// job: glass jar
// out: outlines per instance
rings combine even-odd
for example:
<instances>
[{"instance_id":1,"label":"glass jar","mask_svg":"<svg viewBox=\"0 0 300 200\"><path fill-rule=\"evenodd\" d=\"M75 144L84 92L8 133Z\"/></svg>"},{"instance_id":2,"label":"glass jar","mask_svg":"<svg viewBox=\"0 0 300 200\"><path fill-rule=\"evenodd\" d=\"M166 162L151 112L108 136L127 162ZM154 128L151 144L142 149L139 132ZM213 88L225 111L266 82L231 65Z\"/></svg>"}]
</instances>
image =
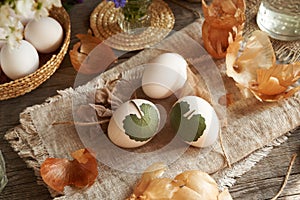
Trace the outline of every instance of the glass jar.
<instances>
[{"instance_id":1,"label":"glass jar","mask_svg":"<svg viewBox=\"0 0 300 200\"><path fill-rule=\"evenodd\" d=\"M257 16L257 23L260 29L268 33L272 38L285 41L296 40L300 39L300 0L262 0L259 9Z\"/></svg>"},{"instance_id":2,"label":"glass jar","mask_svg":"<svg viewBox=\"0 0 300 200\"><path fill-rule=\"evenodd\" d=\"M149 10L149 6L151 5L152 0L127 0L126 4L125 5L121 10L120 16L118 22L120 27L125 33L132 34L136 34L141 32L151 25L151 14Z\"/></svg>"}]
</instances>

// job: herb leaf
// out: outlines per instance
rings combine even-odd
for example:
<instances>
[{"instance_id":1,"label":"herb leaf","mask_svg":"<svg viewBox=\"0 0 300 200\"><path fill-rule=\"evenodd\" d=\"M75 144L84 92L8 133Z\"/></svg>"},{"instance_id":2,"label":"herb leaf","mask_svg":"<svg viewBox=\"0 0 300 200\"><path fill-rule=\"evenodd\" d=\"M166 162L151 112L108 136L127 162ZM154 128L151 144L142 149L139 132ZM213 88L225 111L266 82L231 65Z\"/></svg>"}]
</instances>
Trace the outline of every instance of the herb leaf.
<instances>
[{"instance_id":1,"label":"herb leaf","mask_svg":"<svg viewBox=\"0 0 300 200\"><path fill-rule=\"evenodd\" d=\"M179 103L176 103L174 107L173 107L170 115L171 125L173 128L181 138L185 141L189 142L196 141L202 136L204 131L206 128L205 118L202 117L201 114L193 114L193 111L190 110L190 106L187 102L183 101Z\"/></svg>"},{"instance_id":2,"label":"herb leaf","mask_svg":"<svg viewBox=\"0 0 300 200\"><path fill-rule=\"evenodd\" d=\"M159 118L157 110L151 105L149 104L144 103L139 107L141 115L140 119L136 114L131 114L125 117L123 121L123 127L125 131L125 132L130 138L135 140L138 141L145 141L151 138L156 132L158 128L159 122Z\"/></svg>"}]
</instances>

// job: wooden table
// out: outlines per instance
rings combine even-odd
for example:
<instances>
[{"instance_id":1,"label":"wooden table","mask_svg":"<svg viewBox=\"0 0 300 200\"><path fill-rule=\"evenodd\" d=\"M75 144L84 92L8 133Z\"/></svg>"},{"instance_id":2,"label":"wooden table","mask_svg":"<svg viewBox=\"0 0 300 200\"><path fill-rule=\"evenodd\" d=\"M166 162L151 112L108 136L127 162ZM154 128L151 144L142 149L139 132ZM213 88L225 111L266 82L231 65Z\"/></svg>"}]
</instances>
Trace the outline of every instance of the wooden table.
<instances>
[{"instance_id":1,"label":"wooden table","mask_svg":"<svg viewBox=\"0 0 300 200\"><path fill-rule=\"evenodd\" d=\"M3 138L5 132L19 124L19 113L23 111L26 107L42 103L49 97L55 95L57 90L61 90L73 86L76 75L76 71L72 68L68 54L59 69L51 78L35 90L23 96L17 98L4 101L0 101L0 148L4 155L6 161L7 173L9 182L4 190L0 195L0 200L20 200L29 199L33 200L52 199L44 186L37 185L35 176L32 169L27 168L26 165ZM237 183L229 190L235 199L269 199L275 196L281 185L286 173L292 153L298 153L300 146L300 128L292 133L287 142L279 146L274 148L270 154L256 165L253 169L237 179ZM85 0L83 4L74 6L69 12L71 17L72 25L72 38L70 48L76 41L75 34L80 33L86 33L89 25L89 15L93 9L99 2L94 0ZM198 17L190 10L201 11L201 3L190 3L187 1L176 0L181 4L190 9L183 8L173 1L167 0L166 1L172 9L176 17L175 30L179 30L193 21ZM299 157L296 161L287 185L280 199L300 199L300 161ZM123 59L132 55L137 52L126 55Z\"/></svg>"}]
</instances>

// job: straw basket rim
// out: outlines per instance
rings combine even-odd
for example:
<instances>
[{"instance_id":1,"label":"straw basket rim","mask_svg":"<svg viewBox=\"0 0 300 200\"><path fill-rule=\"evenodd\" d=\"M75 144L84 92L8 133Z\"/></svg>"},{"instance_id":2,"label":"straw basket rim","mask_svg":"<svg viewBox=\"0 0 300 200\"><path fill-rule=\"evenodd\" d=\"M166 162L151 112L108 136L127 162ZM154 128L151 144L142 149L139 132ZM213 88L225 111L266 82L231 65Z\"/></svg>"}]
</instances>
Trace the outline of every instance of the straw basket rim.
<instances>
[{"instance_id":1,"label":"straw basket rim","mask_svg":"<svg viewBox=\"0 0 300 200\"><path fill-rule=\"evenodd\" d=\"M57 20L62 26L64 31L64 39L59 51L55 52L52 56L46 63L41 66L34 72L22 78L17 79L6 83L0 84L0 100L5 100L17 97L25 94L30 92L35 89L44 82L51 77L54 73L59 67L67 52L70 43L71 31L71 25L70 18L66 10L62 7L56 7L50 10L50 16Z\"/></svg>"}]
</instances>

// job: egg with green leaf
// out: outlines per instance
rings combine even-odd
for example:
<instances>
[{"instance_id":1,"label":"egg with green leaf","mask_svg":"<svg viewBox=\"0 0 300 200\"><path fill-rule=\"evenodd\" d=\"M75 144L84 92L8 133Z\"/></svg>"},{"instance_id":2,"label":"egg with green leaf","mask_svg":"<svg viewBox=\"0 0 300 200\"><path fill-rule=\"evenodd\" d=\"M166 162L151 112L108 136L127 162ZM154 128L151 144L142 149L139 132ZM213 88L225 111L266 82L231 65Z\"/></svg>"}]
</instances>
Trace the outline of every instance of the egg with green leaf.
<instances>
[{"instance_id":1,"label":"egg with green leaf","mask_svg":"<svg viewBox=\"0 0 300 200\"><path fill-rule=\"evenodd\" d=\"M217 140L220 127L219 120L215 111L213 107L205 100L197 96L186 96L179 99L172 107L170 114L170 120L172 128L176 131L176 134L186 142L196 147L206 147L211 145Z\"/></svg>"},{"instance_id":2,"label":"egg with green leaf","mask_svg":"<svg viewBox=\"0 0 300 200\"><path fill-rule=\"evenodd\" d=\"M125 148L133 148L141 146L145 144L151 140L154 135L158 132L160 121L160 116L158 108L151 102L147 100L141 99L134 99L126 102L121 105L113 114L110 120L108 127L108 136L111 141L116 145Z\"/></svg>"}]
</instances>

